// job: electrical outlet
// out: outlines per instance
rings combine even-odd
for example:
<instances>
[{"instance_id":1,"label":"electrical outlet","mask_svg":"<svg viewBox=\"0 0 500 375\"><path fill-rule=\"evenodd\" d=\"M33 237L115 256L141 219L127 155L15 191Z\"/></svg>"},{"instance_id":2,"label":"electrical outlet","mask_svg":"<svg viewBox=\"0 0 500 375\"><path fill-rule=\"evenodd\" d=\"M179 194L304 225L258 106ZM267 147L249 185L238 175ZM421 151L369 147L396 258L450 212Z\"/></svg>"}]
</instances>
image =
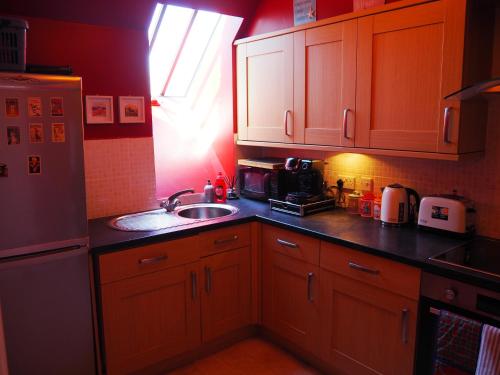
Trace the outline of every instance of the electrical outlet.
<instances>
[{"instance_id":1,"label":"electrical outlet","mask_svg":"<svg viewBox=\"0 0 500 375\"><path fill-rule=\"evenodd\" d=\"M373 190L373 179L370 177L361 177L360 186L360 190L364 191L368 191L372 192Z\"/></svg>"},{"instance_id":2,"label":"electrical outlet","mask_svg":"<svg viewBox=\"0 0 500 375\"><path fill-rule=\"evenodd\" d=\"M342 179L344 183L343 188L346 189L354 190L355 188L355 178L354 176L338 175L339 179Z\"/></svg>"}]
</instances>

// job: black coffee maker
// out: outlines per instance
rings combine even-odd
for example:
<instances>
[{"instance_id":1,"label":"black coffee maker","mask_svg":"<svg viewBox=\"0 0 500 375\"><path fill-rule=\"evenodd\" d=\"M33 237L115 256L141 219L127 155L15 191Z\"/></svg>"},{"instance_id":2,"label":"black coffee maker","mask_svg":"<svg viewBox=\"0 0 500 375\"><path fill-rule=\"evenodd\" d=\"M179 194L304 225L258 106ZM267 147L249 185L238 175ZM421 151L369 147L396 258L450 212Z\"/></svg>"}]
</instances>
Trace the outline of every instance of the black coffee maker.
<instances>
[{"instance_id":1,"label":"black coffee maker","mask_svg":"<svg viewBox=\"0 0 500 375\"><path fill-rule=\"evenodd\" d=\"M287 189L288 193L285 198L286 201L297 204L303 204L316 202L324 198L323 195L323 174L324 162L321 160L303 159L295 158L287 158L285 165L285 169L287 172Z\"/></svg>"}]
</instances>

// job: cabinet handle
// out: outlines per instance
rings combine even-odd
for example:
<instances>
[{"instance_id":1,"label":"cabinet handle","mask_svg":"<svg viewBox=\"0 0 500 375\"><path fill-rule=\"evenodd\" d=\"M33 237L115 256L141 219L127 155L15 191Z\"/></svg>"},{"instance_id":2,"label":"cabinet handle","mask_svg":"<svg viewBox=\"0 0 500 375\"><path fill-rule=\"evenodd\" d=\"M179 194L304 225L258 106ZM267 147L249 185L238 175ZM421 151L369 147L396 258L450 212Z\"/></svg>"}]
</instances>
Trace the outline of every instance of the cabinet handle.
<instances>
[{"instance_id":1,"label":"cabinet handle","mask_svg":"<svg viewBox=\"0 0 500 375\"><path fill-rule=\"evenodd\" d=\"M221 239L216 239L214 242L215 245L218 245L234 241L238 240L239 237L237 235L233 235L232 237Z\"/></svg>"},{"instance_id":2,"label":"cabinet handle","mask_svg":"<svg viewBox=\"0 0 500 375\"><path fill-rule=\"evenodd\" d=\"M147 265L148 264L153 264L158 263L162 261L164 261L168 259L168 256L166 255L162 255L160 256L149 258L144 258L139 260L138 263L141 264Z\"/></svg>"},{"instance_id":3,"label":"cabinet handle","mask_svg":"<svg viewBox=\"0 0 500 375\"><path fill-rule=\"evenodd\" d=\"M312 291L312 282L314 277L314 273L313 272L309 272L307 275L307 297L309 302L313 302L314 300L313 294Z\"/></svg>"},{"instance_id":4,"label":"cabinet handle","mask_svg":"<svg viewBox=\"0 0 500 375\"><path fill-rule=\"evenodd\" d=\"M355 263L351 261L349 261L348 264L350 268L360 271L376 275L380 273L380 271L376 269L374 269L361 265Z\"/></svg>"},{"instance_id":5,"label":"cabinet handle","mask_svg":"<svg viewBox=\"0 0 500 375\"><path fill-rule=\"evenodd\" d=\"M347 124L348 117L348 113L350 110L349 108L345 108L343 111L343 132L344 138L348 139L350 138L348 135L348 122Z\"/></svg>"},{"instance_id":6,"label":"cabinet handle","mask_svg":"<svg viewBox=\"0 0 500 375\"><path fill-rule=\"evenodd\" d=\"M401 339L403 344L407 344L408 342L408 332L409 314L409 310L406 308L405 307L402 311L401 320L402 318L402 324Z\"/></svg>"},{"instance_id":7,"label":"cabinet handle","mask_svg":"<svg viewBox=\"0 0 500 375\"><path fill-rule=\"evenodd\" d=\"M448 144L451 143L449 136L450 117L452 108L450 107L445 107L444 109L444 113L443 132L443 139L444 143Z\"/></svg>"},{"instance_id":8,"label":"cabinet handle","mask_svg":"<svg viewBox=\"0 0 500 375\"><path fill-rule=\"evenodd\" d=\"M210 267L205 267L205 277L206 281L205 286L205 290L207 294L210 294L212 287L212 272Z\"/></svg>"},{"instance_id":9,"label":"cabinet handle","mask_svg":"<svg viewBox=\"0 0 500 375\"><path fill-rule=\"evenodd\" d=\"M191 275L192 293L192 298L194 301L197 297L197 273L193 271L192 273L191 271Z\"/></svg>"},{"instance_id":10,"label":"cabinet handle","mask_svg":"<svg viewBox=\"0 0 500 375\"><path fill-rule=\"evenodd\" d=\"M288 115L291 114L291 110L286 110L284 113L284 121L285 133L287 136L291 136L294 134L292 133L288 134Z\"/></svg>"},{"instance_id":11,"label":"cabinet handle","mask_svg":"<svg viewBox=\"0 0 500 375\"><path fill-rule=\"evenodd\" d=\"M277 241L279 244L290 248L295 248L295 249L299 247L296 243L289 242L278 238Z\"/></svg>"}]
</instances>

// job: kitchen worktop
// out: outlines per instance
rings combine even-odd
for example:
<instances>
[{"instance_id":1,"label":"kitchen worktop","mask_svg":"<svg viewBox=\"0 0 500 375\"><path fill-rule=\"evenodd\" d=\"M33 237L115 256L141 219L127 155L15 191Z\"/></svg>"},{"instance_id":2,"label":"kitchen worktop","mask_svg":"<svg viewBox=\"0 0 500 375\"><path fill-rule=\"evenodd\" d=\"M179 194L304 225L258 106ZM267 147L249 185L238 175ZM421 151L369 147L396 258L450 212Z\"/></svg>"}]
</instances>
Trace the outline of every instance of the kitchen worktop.
<instances>
[{"instance_id":1,"label":"kitchen worktop","mask_svg":"<svg viewBox=\"0 0 500 375\"><path fill-rule=\"evenodd\" d=\"M428 258L465 244L467 240L421 230L413 226L394 227L382 226L379 221L348 214L342 209L335 209L303 217L299 217L270 210L269 204L245 199L227 201L240 209L235 215L163 230L147 232L128 232L112 229L106 224L112 217L89 220L90 247L93 254L120 250L126 247L140 246L149 243L168 240L226 226L255 220L289 229L327 241L418 267L431 272L473 283L487 288L500 288L500 281L495 276L482 275L466 270L460 270L441 264L432 264Z\"/></svg>"}]
</instances>

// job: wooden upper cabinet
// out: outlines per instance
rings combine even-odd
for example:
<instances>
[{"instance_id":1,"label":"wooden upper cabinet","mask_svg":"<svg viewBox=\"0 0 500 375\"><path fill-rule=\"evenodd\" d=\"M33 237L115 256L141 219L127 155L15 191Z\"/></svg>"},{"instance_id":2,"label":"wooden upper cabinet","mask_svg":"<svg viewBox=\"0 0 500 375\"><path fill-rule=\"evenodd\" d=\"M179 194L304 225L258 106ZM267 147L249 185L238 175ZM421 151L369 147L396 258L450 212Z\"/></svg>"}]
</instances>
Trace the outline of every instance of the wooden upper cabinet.
<instances>
[{"instance_id":1,"label":"wooden upper cabinet","mask_svg":"<svg viewBox=\"0 0 500 375\"><path fill-rule=\"evenodd\" d=\"M299 143L338 146L354 146L356 70L356 54L357 20L352 20L301 31L294 33L294 142Z\"/></svg>"},{"instance_id":2,"label":"wooden upper cabinet","mask_svg":"<svg viewBox=\"0 0 500 375\"><path fill-rule=\"evenodd\" d=\"M293 142L293 34L287 34L276 37L260 40L255 42L238 45L237 50L237 79L238 111L238 136L240 140L246 140L276 142Z\"/></svg>"},{"instance_id":3,"label":"wooden upper cabinet","mask_svg":"<svg viewBox=\"0 0 500 375\"><path fill-rule=\"evenodd\" d=\"M466 22L466 0L449 1L449 0L428 3L358 19L358 28L356 147L425 152L454 153L481 151L485 134L478 122L468 124L461 111L461 102L457 100L445 100L444 97L460 89L464 83L464 38ZM470 134L470 125L476 128L476 134Z\"/></svg>"}]
</instances>

